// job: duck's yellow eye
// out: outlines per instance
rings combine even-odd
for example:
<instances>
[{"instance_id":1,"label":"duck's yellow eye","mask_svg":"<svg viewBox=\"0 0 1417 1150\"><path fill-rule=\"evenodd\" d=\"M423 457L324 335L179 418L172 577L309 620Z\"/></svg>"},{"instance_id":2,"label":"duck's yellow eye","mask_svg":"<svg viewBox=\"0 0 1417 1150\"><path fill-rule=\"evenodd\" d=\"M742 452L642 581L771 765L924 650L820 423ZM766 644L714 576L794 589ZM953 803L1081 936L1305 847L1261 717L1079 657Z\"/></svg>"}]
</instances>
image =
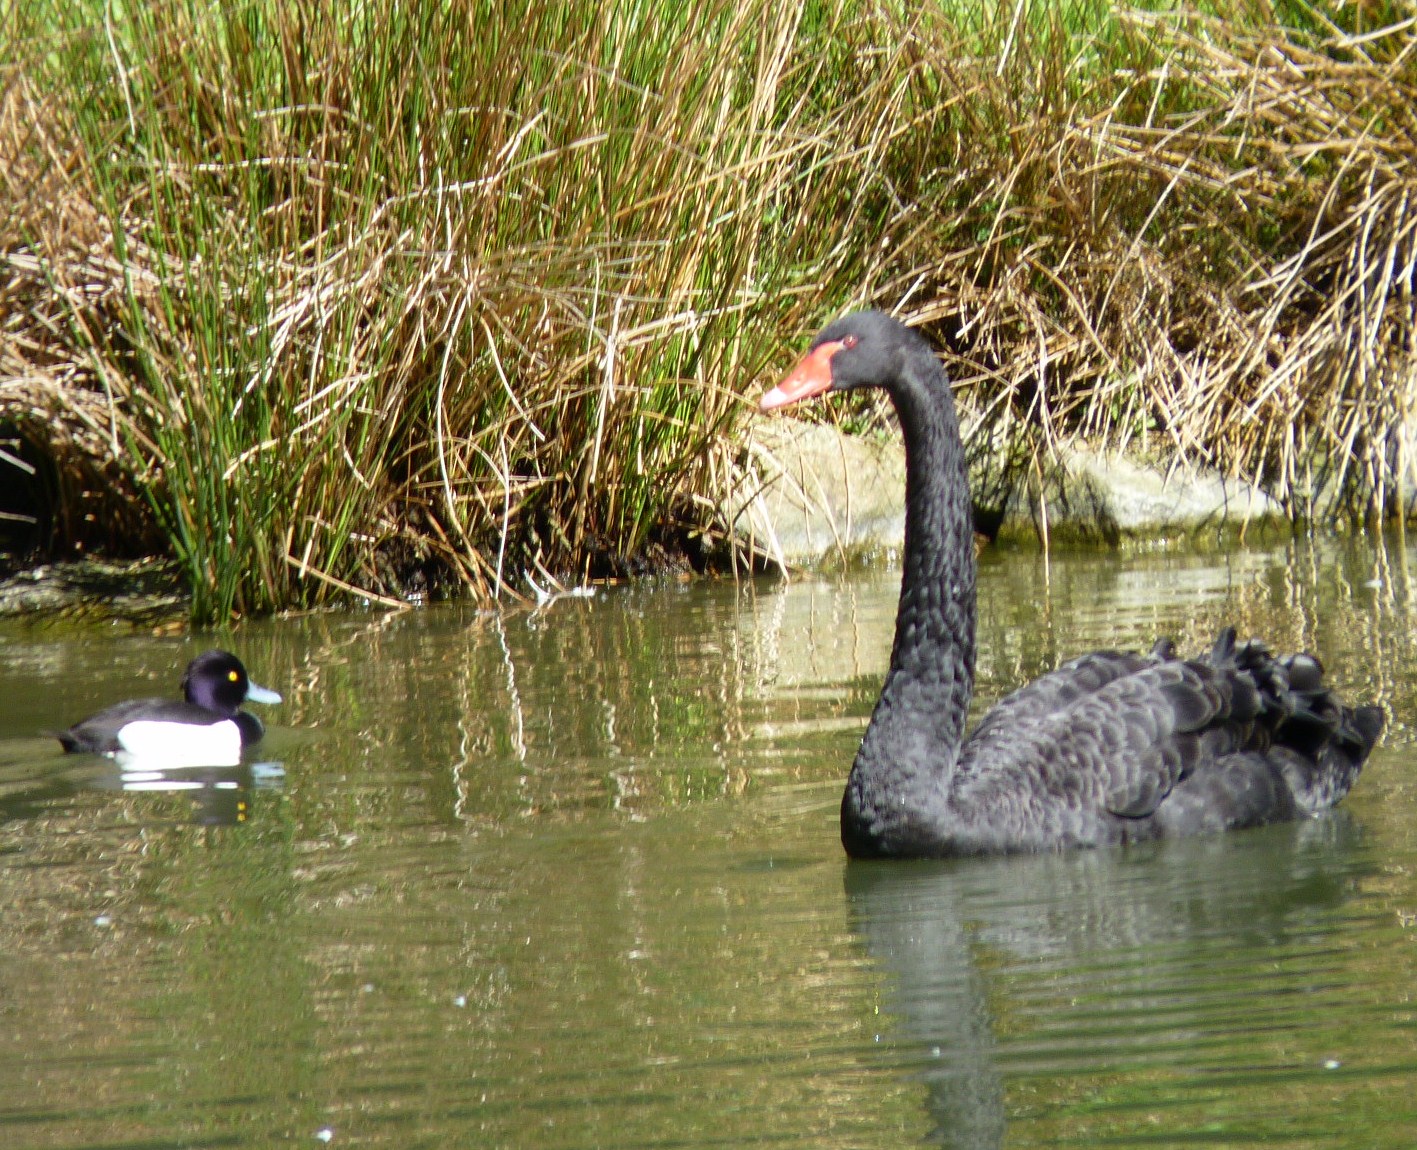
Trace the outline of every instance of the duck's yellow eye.
<instances>
[{"instance_id":1,"label":"duck's yellow eye","mask_svg":"<svg viewBox=\"0 0 1417 1150\"><path fill-rule=\"evenodd\" d=\"M228 672L228 680L234 683L239 681L240 676L238 672L234 670Z\"/></svg>"}]
</instances>

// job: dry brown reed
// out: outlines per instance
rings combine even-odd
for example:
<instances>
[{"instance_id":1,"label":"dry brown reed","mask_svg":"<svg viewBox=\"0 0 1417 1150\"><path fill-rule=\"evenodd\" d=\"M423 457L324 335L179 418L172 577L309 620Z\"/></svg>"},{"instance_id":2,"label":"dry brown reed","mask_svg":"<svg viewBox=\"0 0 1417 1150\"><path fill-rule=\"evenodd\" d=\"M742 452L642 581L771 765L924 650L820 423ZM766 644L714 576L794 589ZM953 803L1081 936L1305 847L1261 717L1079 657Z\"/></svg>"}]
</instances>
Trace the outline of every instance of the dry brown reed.
<instances>
[{"instance_id":1,"label":"dry brown reed","mask_svg":"<svg viewBox=\"0 0 1417 1150\"><path fill-rule=\"evenodd\" d=\"M1413 494L1411 418L1417 386L1413 293L1417 251L1417 40L1411 13L1348 31L1328 21L1306 31L1189 15L1159 15L1119 11L1110 68L1078 51L1065 66L1073 78L1027 82L1069 56L1058 32L1020 43L1006 73L996 78L987 59L956 89L986 123L1006 126L1007 147L973 151L953 187L953 227L936 229L947 247L903 268L878 294L887 300L927 284L916 318L939 324L952 348L955 373L976 394L994 445L1023 439L1018 470L1028 472L1061 434L1078 433L1172 457L1184 454L1263 483L1296 519L1331 516L1338 511L1391 513ZM930 54L946 54L954 29Z\"/></svg>"}]
</instances>

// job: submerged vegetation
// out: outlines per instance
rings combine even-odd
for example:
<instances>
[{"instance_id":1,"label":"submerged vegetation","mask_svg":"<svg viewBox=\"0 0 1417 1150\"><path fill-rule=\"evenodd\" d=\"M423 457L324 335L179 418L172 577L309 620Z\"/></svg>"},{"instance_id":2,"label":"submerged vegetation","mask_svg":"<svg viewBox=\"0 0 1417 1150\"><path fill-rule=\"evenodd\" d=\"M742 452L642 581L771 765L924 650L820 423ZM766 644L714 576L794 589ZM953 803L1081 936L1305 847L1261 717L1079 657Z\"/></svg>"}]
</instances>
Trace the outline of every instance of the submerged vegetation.
<instances>
[{"instance_id":1,"label":"submerged vegetation","mask_svg":"<svg viewBox=\"0 0 1417 1150\"><path fill-rule=\"evenodd\" d=\"M0 487L26 477L44 549L169 550L185 570L198 620L311 604L351 592L394 598L441 581L488 595L527 591L526 579L627 566L663 537L716 538L727 489L746 478L732 437L750 395L826 317L856 303L898 307L932 329L980 419L976 440L1025 475L1065 432L1148 443L1260 480L1296 517L1401 509L1417 393L1417 14L1408 4L1223 4L1152 12L1100 4L711 0L698 4L373 0L347 5L269 0L0 0L0 473Z\"/></svg>"}]
</instances>

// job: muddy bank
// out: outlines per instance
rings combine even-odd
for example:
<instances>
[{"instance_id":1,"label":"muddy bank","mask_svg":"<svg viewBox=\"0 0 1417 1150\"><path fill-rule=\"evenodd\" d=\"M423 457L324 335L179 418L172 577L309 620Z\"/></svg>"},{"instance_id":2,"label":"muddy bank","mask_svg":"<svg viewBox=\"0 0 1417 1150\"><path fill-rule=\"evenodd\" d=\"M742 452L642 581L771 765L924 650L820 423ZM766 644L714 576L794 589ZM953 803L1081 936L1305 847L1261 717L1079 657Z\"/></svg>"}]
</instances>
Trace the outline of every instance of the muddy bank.
<instances>
[{"instance_id":1,"label":"muddy bank","mask_svg":"<svg viewBox=\"0 0 1417 1150\"><path fill-rule=\"evenodd\" d=\"M177 565L165 559L150 558L133 561L107 561L96 559L49 563L13 573L0 580L0 618L35 618L48 622L79 621L86 623L112 622L146 628L179 629L186 625L190 599L182 585Z\"/></svg>"}]
</instances>

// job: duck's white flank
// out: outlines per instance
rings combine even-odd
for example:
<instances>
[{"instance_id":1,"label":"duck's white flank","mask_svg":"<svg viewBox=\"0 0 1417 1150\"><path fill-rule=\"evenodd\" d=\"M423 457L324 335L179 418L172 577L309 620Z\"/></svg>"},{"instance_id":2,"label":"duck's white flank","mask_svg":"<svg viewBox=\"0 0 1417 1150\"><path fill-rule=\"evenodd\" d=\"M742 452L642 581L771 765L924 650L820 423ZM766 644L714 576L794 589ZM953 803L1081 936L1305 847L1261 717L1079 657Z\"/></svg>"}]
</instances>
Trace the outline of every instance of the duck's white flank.
<instances>
[{"instance_id":1,"label":"duck's white flank","mask_svg":"<svg viewBox=\"0 0 1417 1150\"><path fill-rule=\"evenodd\" d=\"M237 766L241 760L242 746L241 733L235 722L227 720L205 725L199 725L148 720L136 720L122 727L116 736L121 748L115 755L123 765L153 770L201 766Z\"/></svg>"}]
</instances>

